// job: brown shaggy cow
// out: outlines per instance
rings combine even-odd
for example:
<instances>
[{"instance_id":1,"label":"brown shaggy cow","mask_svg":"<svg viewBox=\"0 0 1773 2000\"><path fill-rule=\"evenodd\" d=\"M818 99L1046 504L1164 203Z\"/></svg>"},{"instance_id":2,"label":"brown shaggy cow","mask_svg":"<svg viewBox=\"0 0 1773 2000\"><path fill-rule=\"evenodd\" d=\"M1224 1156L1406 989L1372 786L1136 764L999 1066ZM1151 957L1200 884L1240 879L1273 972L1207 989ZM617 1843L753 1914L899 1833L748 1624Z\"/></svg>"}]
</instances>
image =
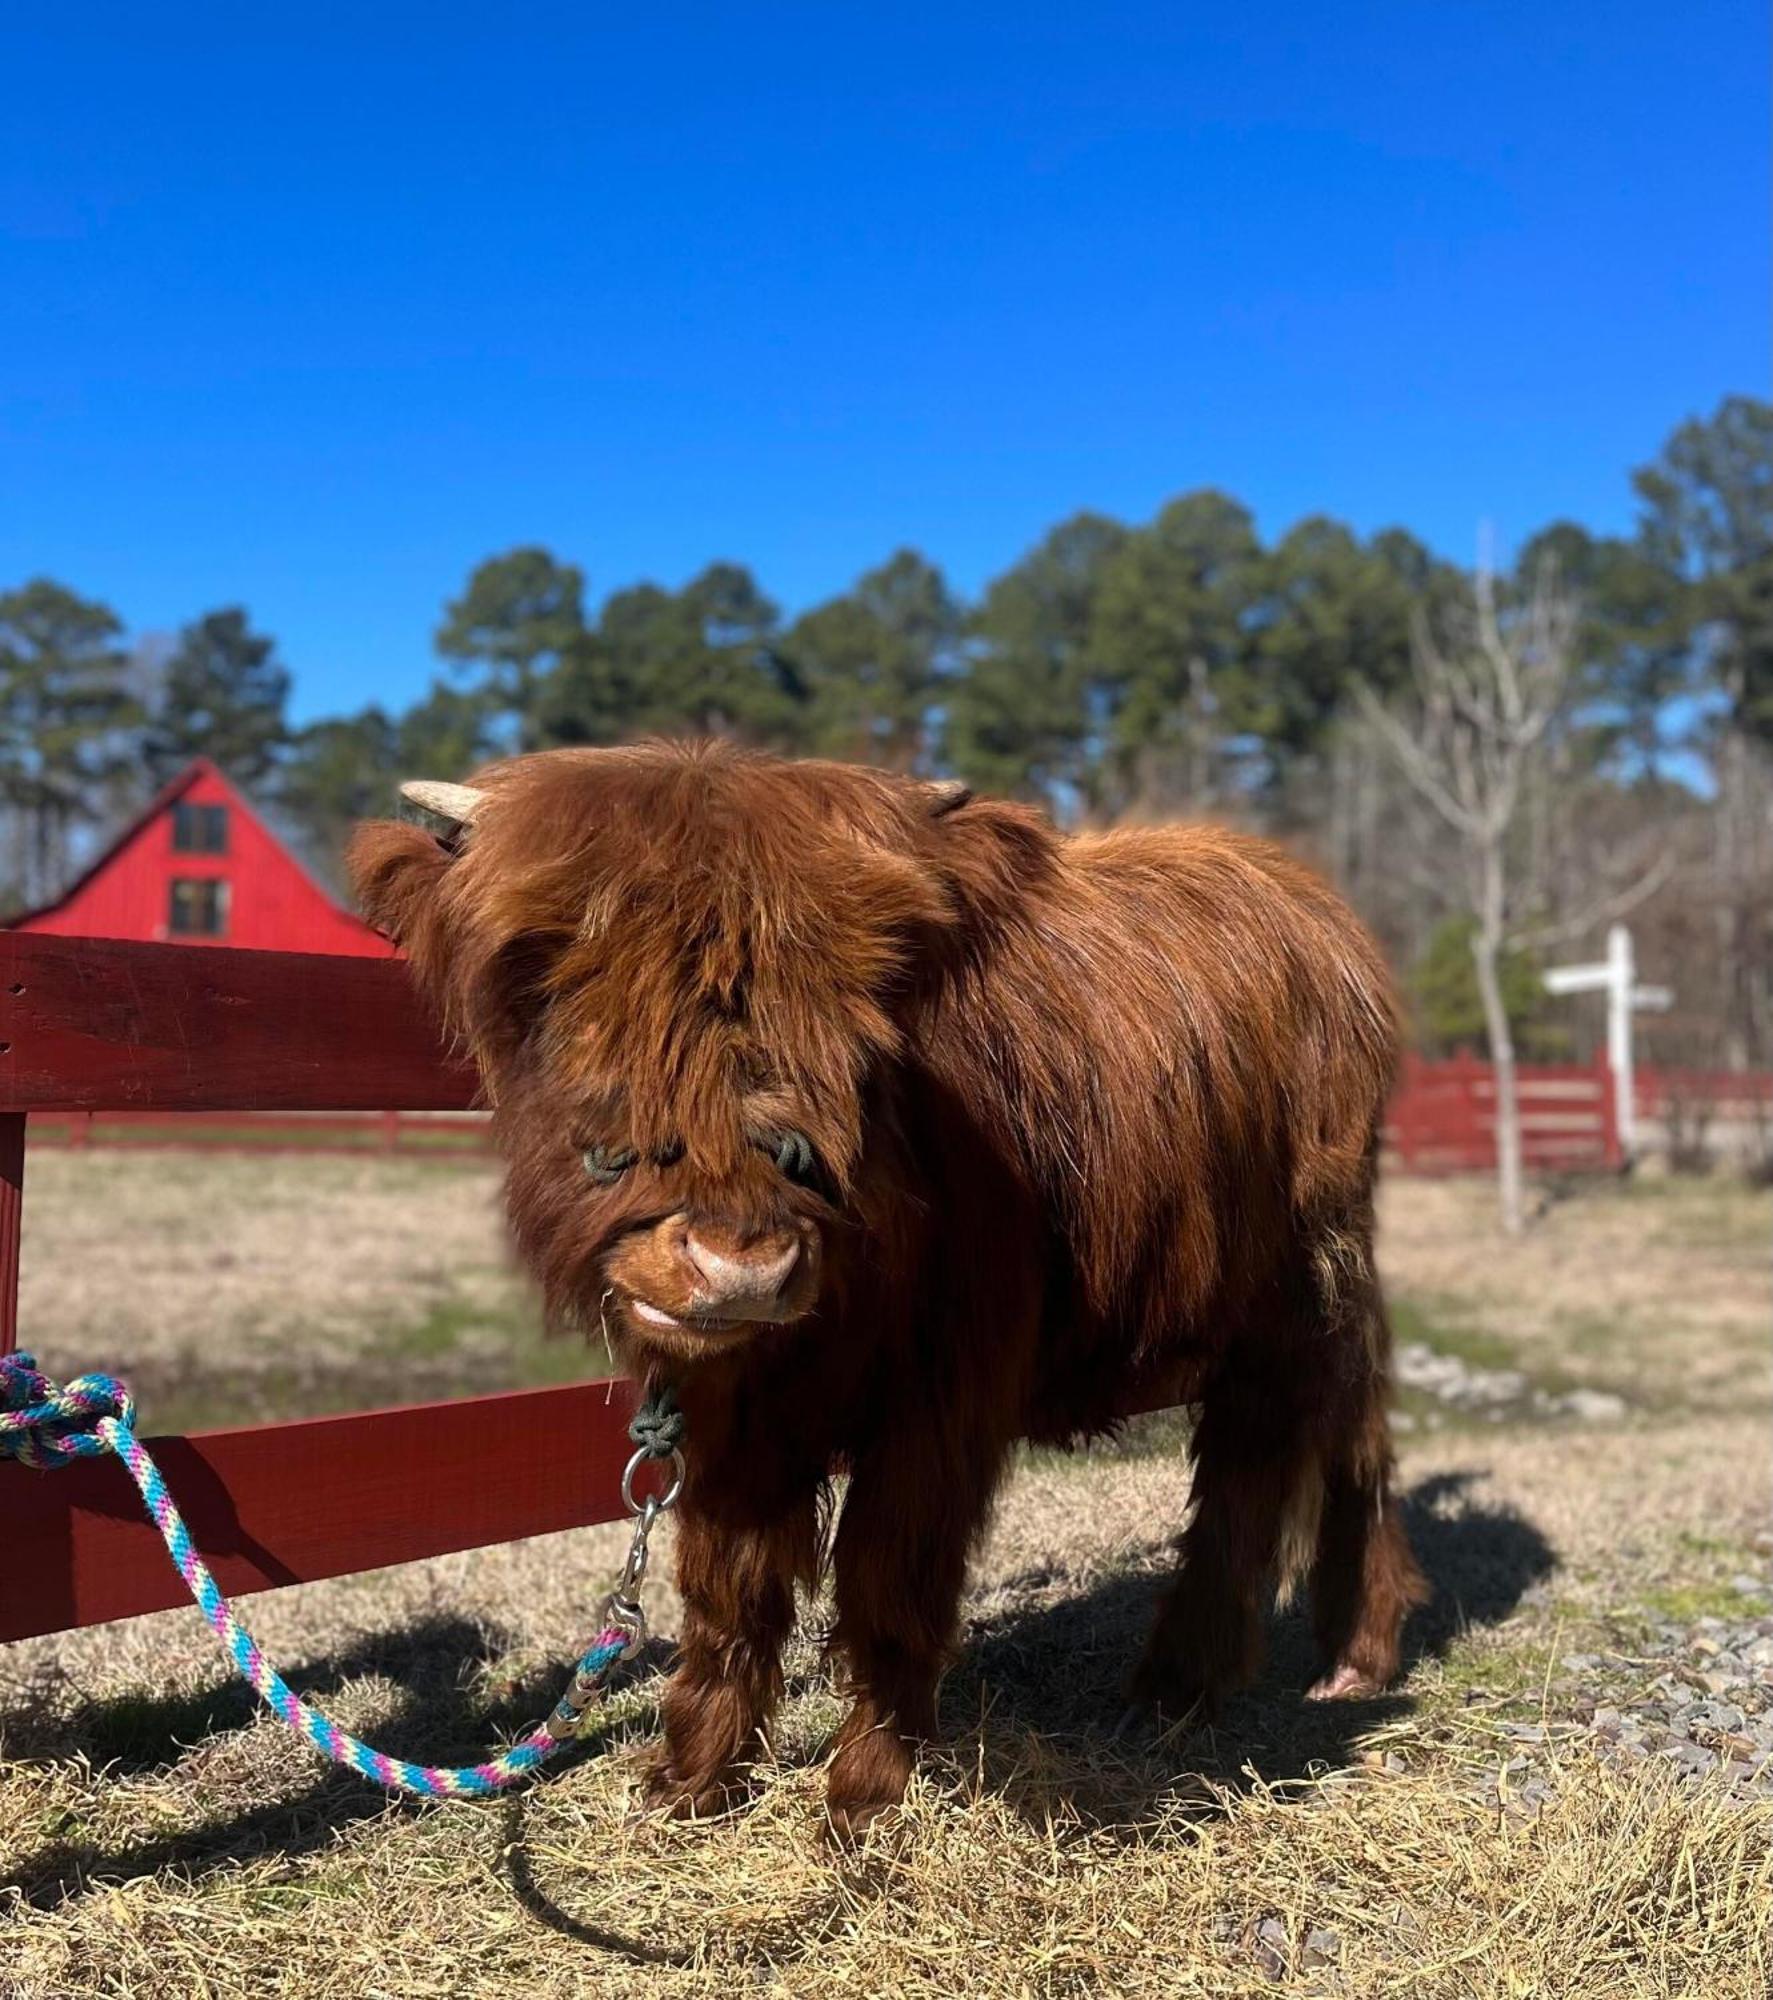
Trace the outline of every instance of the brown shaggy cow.
<instances>
[{"instance_id":1,"label":"brown shaggy cow","mask_svg":"<svg viewBox=\"0 0 1773 2000\"><path fill-rule=\"evenodd\" d=\"M1131 1691L1179 1711L1244 1682L1257 1667L1264 1593L1309 1576L1329 1696L1377 1688L1397 1669L1400 1623L1423 1589L1389 1493L1388 1332L1371 1258L1376 1134L1394 1063L1394 1001L1374 942L1324 884L1269 844L1202 826L1059 835L1037 811L883 773L696 744L521 756L447 792L460 827L374 822L357 833L351 865L366 911L396 939L482 1065L505 1155L513 1231L557 1319L606 1330L630 1366L675 1383L689 1426L678 1566L686 1613L654 1795L684 1812L710 1807L739 1770L773 1709L796 1592L830 1562L852 1706L829 1765L832 1820L852 1830L902 1794L954 1633L966 1561L1017 1438L1066 1441L1144 1405L1197 1404L1192 1519ZM849 1488L828 1549L831 1480L842 1471Z\"/></svg>"}]
</instances>

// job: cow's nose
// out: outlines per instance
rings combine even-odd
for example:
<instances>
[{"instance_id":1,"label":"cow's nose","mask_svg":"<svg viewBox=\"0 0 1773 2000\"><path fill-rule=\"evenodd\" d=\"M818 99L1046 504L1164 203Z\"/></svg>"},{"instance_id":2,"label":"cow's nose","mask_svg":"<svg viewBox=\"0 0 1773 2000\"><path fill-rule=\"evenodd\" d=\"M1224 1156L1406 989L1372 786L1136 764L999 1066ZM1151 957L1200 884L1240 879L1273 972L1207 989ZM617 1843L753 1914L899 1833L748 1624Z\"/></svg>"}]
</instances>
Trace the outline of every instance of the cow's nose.
<instances>
[{"instance_id":1,"label":"cow's nose","mask_svg":"<svg viewBox=\"0 0 1773 2000\"><path fill-rule=\"evenodd\" d=\"M801 1246L797 1236L779 1233L743 1246L732 1243L718 1244L692 1230L685 1237L684 1252L698 1279L697 1290L706 1306L720 1308L741 1304L766 1305L775 1302L800 1258Z\"/></svg>"}]
</instances>

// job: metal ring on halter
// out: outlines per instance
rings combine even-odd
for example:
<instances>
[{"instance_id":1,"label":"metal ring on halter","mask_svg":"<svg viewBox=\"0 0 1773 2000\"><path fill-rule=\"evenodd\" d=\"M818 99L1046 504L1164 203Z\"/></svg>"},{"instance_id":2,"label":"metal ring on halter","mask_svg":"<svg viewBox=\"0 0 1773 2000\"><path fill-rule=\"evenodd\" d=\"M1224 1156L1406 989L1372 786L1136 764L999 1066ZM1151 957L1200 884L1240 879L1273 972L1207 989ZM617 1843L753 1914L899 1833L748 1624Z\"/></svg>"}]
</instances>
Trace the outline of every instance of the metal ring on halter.
<instances>
[{"instance_id":1,"label":"metal ring on halter","mask_svg":"<svg viewBox=\"0 0 1773 2000\"><path fill-rule=\"evenodd\" d=\"M621 1482L621 1497L630 1514L642 1514L644 1504L636 1500L633 1489L634 1476L642 1465L653 1461L653 1455L643 1447L636 1451L627 1463ZM657 1513L668 1511L680 1497L685 1478L685 1462L681 1451L674 1449L670 1454L671 1478L665 1493L652 1503Z\"/></svg>"}]
</instances>

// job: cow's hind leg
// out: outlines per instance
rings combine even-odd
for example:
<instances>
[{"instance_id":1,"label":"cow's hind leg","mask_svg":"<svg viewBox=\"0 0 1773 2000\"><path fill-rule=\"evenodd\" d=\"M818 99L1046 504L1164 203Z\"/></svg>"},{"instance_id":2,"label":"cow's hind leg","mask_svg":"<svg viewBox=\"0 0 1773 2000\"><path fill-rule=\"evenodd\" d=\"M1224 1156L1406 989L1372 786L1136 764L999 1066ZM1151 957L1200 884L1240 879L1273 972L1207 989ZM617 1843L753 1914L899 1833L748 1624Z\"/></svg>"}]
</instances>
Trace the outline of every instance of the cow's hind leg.
<instances>
[{"instance_id":1,"label":"cow's hind leg","mask_svg":"<svg viewBox=\"0 0 1773 2000\"><path fill-rule=\"evenodd\" d=\"M1286 1544L1294 1540L1301 1508L1314 1520L1318 1473L1311 1437L1290 1382L1251 1367L1246 1356L1207 1386L1194 1442L1192 1516L1179 1542L1181 1569L1163 1601L1130 1687L1132 1698L1178 1716L1195 1709L1210 1713L1222 1697L1251 1681L1261 1664L1265 1604Z\"/></svg>"},{"instance_id":2,"label":"cow's hind leg","mask_svg":"<svg viewBox=\"0 0 1773 2000\"><path fill-rule=\"evenodd\" d=\"M1355 1697L1382 1689L1398 1671L1401 1630L1410 1609L1426 1600L1427 1588L1410 1549L1392 1490L1393 1463L1387 1414L1389 1334L1381 1301L1374 1286L1365 1300L1362 1351L1336 1421L1325 1430L1323 1445L1323 1498L1311 1575L1314 1625L1323 1662L1322 1676L1309 1691L1314 1699Z\"/></svg>"}]
</instances>

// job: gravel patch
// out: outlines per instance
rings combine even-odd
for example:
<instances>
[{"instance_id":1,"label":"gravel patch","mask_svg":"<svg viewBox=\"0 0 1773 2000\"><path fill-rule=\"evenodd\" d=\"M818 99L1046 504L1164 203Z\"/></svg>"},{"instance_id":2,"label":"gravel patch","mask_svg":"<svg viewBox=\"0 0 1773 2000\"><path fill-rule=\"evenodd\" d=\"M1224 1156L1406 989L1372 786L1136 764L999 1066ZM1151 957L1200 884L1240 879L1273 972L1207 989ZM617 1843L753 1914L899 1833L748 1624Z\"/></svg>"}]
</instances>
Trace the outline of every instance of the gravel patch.
<instances>
[{"instance_id":1,"label":"gravel patch","mask_svg":"<svg viewBox=\"0 0 1773 2000\"><path fill-rule=\"evenodd\" d=\"M1622 1757L1661 1757L1687 1778L1719 1772L1735 1787L1773 1795L1773 1614L1740 1619L1704 1617L1685 1627L1664 1621L1650 1627L1639 1648L1630 1654L1567 1654L1561 1660L1552 1686L1562 1699L1587 1709L1587 1729ZM1754 1591L1765 1600L1766 1587L1757 1583Z\"/></svg>"},{"instance_id":2,"label":"gravel patch","mask_svg":"<svg viewBox=\"0 0 1773 2000\"><path fill-rule=\"evenodd\" d=\"M1562 1763L1572 1752L1595 1753L1619 1769L1659 1767L1679 1785L1700 1785L1733 1798L1773 1801L1773 1586L1747 1575L1732 1580L1739 1595L1763 1606L1759 1611L1735 1617L1705 1616L1688 1621L1651 1618L1619 1644L1559 1654L1545 1675L1538 1720L1489 1715L1480 1718L1498 1752L1478 1785L1488 1802L1510 1817L1532 1816L1558 1795Z\"/></svg>"},{"instance_id":3,"label":"gravel patch","mask_svg":"<svg viewBox=\"0 0 1773 2000\"><path fill-rule=\"evenodd\" d=\"M1497 1423L1520 1418L1564 1418L1587 1422L1619 1420L1629 1412L1626 1399L1613 1392L1582 1386L1556 1392L1535 1384L1523 1370L1477 1366L1422 1342L1400 1342L1394 1357L1394 1377L1401 1387L1417 1390L1455 1411ZM1398 1430L1414 1429L1416 1418L1402 1410L1393 1418Z\"/></svg>"}]
</instances>

